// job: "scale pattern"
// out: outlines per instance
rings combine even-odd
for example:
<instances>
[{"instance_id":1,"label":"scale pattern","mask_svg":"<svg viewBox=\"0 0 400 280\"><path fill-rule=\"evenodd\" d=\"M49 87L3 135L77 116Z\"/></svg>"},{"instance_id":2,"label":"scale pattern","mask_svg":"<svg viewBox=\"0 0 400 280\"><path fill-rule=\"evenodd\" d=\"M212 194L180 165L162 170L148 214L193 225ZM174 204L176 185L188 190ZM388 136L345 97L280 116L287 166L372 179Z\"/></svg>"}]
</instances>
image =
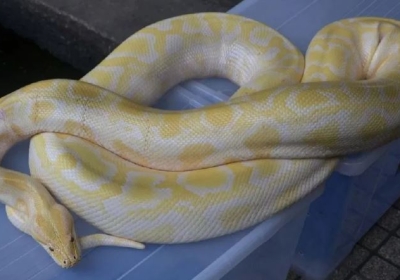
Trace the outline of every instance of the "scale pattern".
<instances>
[{"instance_id":1,"label":"scale pattern","mask_svg":"<svg viewBox=\"0 0 400 280\"><path fill-rule=\"evenodd\" d=\"M79 81L60 80L42 81L23 88L0 99L0 151L2 155L17 141L32 136L29 156L31 172L60 202L89 222L110 235L152 243L176 243L196 241L224 235L255 225L299 200L321 184L331 173L341 157L383 145L400 136L400 22L383 18L358 18L341 20L328 25L319 31L311 42L305 57L283 35L260 23L240 16L215 13L202 13L181 16L157 22L137 32L120 45L97 66ZM226 77L241 86L229 101L202 108L182 111L165 111L149 107L169 89L183 80L212 76Z\"/></svg>"}]
</instances>

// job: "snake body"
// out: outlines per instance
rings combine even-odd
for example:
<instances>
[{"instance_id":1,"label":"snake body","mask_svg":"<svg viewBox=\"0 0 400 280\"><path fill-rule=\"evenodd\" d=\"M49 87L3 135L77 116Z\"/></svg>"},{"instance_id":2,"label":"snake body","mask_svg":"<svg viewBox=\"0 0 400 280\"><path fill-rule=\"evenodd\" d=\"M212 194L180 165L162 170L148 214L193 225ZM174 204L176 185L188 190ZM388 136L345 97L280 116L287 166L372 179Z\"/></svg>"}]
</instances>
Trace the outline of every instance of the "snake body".
<instances>
[{"instance_id":1,"label":"snake body","mask_svg":"<svg viewBox=\"0 0 400 280\"><path fill-rule=\"evenodd\" d=\"M55 196L60 203L109 235L128 242L175 243L198 241L231 233L255 225L307 195L330 175L341 157L383 145L400 136L400 23L394 20L379 18L360 18L337 21L321 29L312 40L305 57L282 35L259 22L239 16L216 13L201 13L175 17L155 23L137 32L121 44L97 66L79 81L61 80L43 81L29 85L0 99L0 157L17 141L31 137L29 158L32 177L0 168L0 179L7 178L19 183L8 182L0 187L0 200L10 208L9 217L13 220L12 209L17 208L13 192L18 193L22 185L42 184L43 197ZM226 77L241 86L228 102L202 108L183 111L166 111L149 107L169 88L183 80L212 76ZM40 204L31 207L45 209L50 207ZM22 230L23 226L14 220L14 224ZM60 228L67 222L60 222L55 228ZM26 229L35 239L35 234Z\"/></svg>"}]
</instances>

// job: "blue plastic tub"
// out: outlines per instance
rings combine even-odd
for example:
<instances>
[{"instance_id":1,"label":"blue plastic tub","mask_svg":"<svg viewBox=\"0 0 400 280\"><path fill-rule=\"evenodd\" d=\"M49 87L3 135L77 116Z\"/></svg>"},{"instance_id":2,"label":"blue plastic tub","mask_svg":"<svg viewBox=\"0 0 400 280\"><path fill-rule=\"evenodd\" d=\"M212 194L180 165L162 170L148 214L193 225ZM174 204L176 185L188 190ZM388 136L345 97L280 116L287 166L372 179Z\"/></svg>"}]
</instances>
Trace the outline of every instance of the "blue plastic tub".
<instances>
[{"instance_id":1,"label":"blue plastic tub","mask_svg":"<svg viewBox=\"0 0 400 280\"><path fill-rule=\"evenodd\" d=\"M324 194L311 204L297 249L295 258L292 264L293 268L306 279L317 280L325 279L350 252L356 243L400 196L400 177L399 173L400 155L400 141L395 141L390 144L370 152L351 156L342 160L335 172L327 179ZM242 15L265 23L280 32L299 48L304 53L314 35L324 26L334 21L349 17L364 16L379 16L400 19L400 2L396 0L368 1L356 0L291 0L281 1L245 0L228 12ZM188 81L181 86L194 93L196 97L206 99L211 102L220 102L228 99L231 94L235 91L236 87L228 81L217 79Z\"/></svg>"}]
</instances>

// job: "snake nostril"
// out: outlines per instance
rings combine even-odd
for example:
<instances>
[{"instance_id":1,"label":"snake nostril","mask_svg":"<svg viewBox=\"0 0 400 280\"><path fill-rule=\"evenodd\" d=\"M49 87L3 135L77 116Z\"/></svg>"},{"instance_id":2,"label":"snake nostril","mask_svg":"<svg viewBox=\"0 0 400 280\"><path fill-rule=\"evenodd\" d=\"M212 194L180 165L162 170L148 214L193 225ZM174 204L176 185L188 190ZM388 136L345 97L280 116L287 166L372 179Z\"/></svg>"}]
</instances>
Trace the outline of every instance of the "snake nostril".
<instances>
[{"instance_id":1,"label":"snake nostril","mask_svg":"<svg viewBox=\"0 0 400 280\"><path fill-rule=\"evenodd\" d=\"M74 254L73 258L76 260L76 256Z\"/></svg>"},{"instance_id":2,"label":"snake nostril","mask_svg":"<svg viewBox=\"0 0 400 280\"><path fill-rule=\"evenodd\" d=\"M63 263L66 264L67 263L64 259Z\"/></svg>"}]
</instances>

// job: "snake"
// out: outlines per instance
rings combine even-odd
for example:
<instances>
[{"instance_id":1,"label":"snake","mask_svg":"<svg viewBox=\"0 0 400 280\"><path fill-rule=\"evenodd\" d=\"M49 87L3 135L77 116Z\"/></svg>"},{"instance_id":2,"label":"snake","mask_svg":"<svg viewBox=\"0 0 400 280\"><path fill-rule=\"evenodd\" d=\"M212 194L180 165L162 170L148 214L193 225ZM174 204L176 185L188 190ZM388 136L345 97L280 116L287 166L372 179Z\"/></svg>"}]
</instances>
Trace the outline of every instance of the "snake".
<instances>
[{"instance_id":1,"label":"snake","mask_svg":"<svg viewBox=\"0 0 400 280\"><path fill-rule=\"evenodd\" d=\"M398 138L400 131L400 22L390 18L364 17L342 19L328 24L315 33L304 56L283 34L260 22L239 15L211 12L176 16L156 22L139 30L120 44L95 67L78 80L54 79L34 82L0 98L0 159L17 142L30 138L29 159L30 175L0 167L0 201L6 205L7 217L13 225L36 240L61 268L71 268L80 261L82 249L105 245L145 249L144 243L169 244L196 242L226 235L255 226L300 200L323 183L335 169L340 159L348 155L377 148ZM166 110L153 106L169 89L187 79L217 77L229 79L240 87L227 101L199 108L184 110ZM78 238L74 225L72 212L103 232Z\"/></svg>"}]
</instances>

